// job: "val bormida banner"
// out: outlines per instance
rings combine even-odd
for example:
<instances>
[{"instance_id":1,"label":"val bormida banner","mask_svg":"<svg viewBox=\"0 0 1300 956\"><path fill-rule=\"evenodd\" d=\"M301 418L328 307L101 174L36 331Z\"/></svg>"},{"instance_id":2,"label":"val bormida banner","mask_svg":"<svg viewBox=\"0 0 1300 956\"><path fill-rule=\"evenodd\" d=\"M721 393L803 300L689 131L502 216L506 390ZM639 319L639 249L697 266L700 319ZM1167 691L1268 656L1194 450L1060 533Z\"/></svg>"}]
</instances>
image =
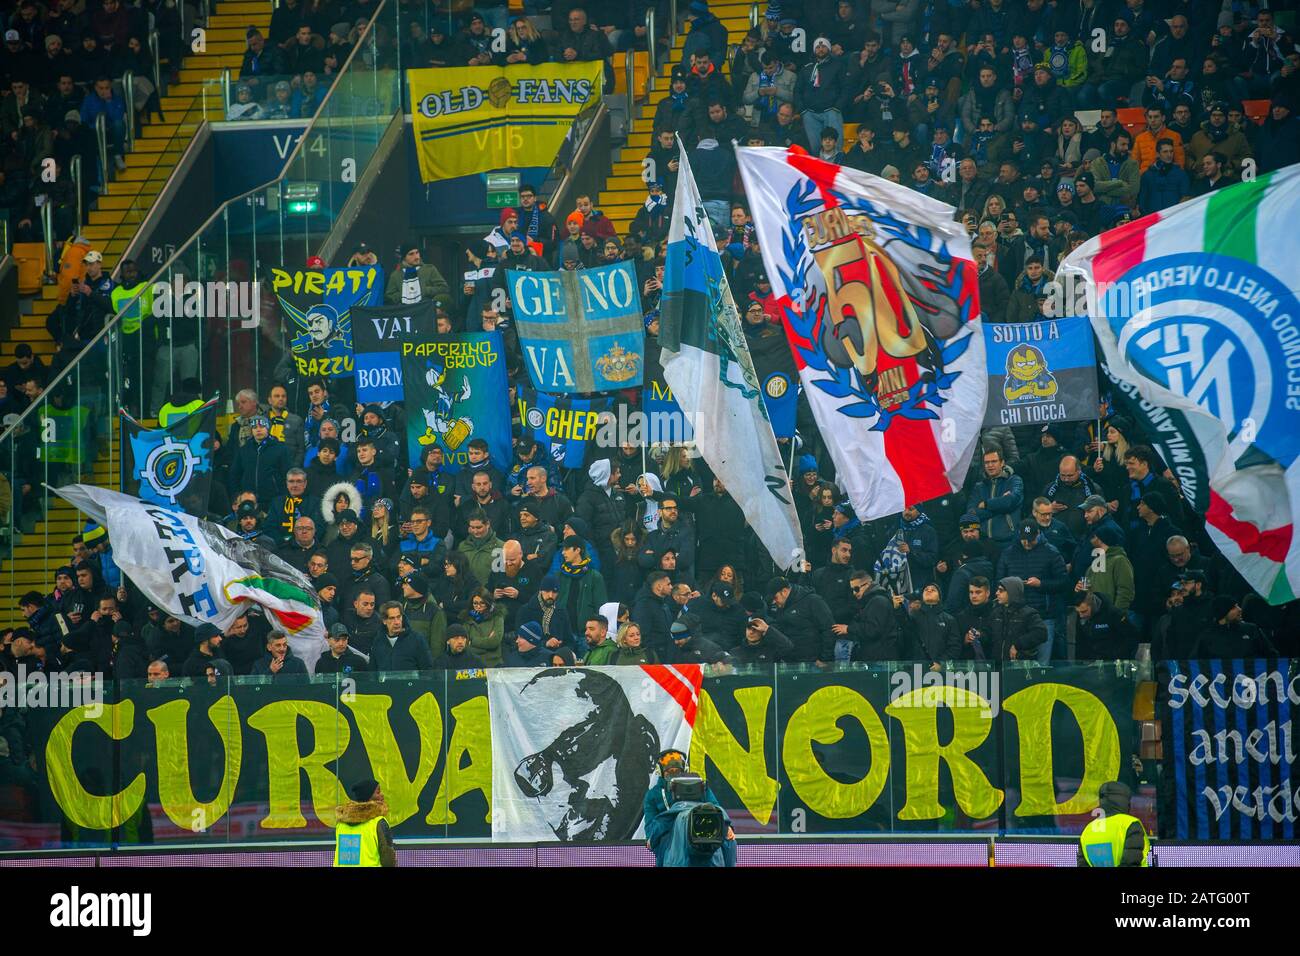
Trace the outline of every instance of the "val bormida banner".
<instances>
[{"instance_id":1,"label":"val bormida banner","mask_svg":"<svg viewBox=\"0 0 1300 956\"><path fill-rule=\"evenodd\" d=\"M496 776L519 780L510 819L525 829L532 809L579 837L603 819L621 836L640 821L616 805L644 798L644 775L607 808L591 805L598 795L571 784L602 759L602 746L631 781L638 759L653 760L653 738L674 740L687 720L692 766L702 772L741 833L988 832L1076 833L1090 821L1100 783L1119 779L1135 788L1135 811L1154 832L1155 788L1134 778L1131 761L1139 745L1133 713L1138 684L1135 664L979 667L943 674L876 667L840 673L759 670L705 678L693 705L666 694L627 700L627 687L652 687L653 676L639 668L534 670L527 697L564 696L529 712L552 715L529 731L527 752L496 746L500 725L482 672L435 673L402 682L355 674L348 683L200 684L166 691L130 681L111 691L102 709L42 709L31 714L26 733L39 762L33 803L41 815L21 836L25 845L57 844L65 827L91 840L116 827L122 841L149 830L155 844L178 842L318 838L332 826L347 783L372 775L383 787L397 836L474 838L491 836ZM643 746L626 735L567 750L564 743L591 720L621 723ZM581 680L595 671L623 671L636 680ZM495 768L493 755L509 750L514 765Z\"/></svg>"}]
</instances>

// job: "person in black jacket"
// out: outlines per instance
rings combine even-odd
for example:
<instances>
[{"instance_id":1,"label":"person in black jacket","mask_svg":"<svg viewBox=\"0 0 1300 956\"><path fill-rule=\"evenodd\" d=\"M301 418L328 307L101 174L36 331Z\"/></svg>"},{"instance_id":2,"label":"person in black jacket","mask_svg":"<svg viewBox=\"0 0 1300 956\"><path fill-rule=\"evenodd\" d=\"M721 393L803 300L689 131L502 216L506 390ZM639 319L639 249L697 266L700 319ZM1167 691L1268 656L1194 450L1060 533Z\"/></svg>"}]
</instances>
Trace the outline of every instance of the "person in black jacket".
<instances>
[{"instance_id":1,"label":"person in black jacket","mask_svg":"<svg viewBox=\"0 0 1300 956\"><path fill-rule=\"evenodd\" d=\"M845 624L853 617L857 609L850 583L852 572L853 542L845 536L835 541L830 550L830 563L813 571L809 582L814 592L824 600L831 611L835 622Z\"/></svg>"},{"instance_id":2,"label":"person in black jacket","mask_svg":"<svg viewBox=\"0 0 1300 956\"><path fill-rule=\"evenodd\" d=\"M908 654L910 658L937 666L940 662L956 660L961 656L961 638L955 618L942 609L938 585L928 583L922 591L922 604L908 615Z\"/></svg>"},{"instance_id":3,"label":"person in black jacket","mask_svg":"<svg viewBox=\"0 0 1300 956\"><path fill-rule=\"evenodd\" d=\"M1132 660L1135 654L1138 642L1138 635L1124 613L1115 608L1106 596L1081 591L1074 599L1074 606L1077 616L1075 632L1075 661L1102 660Z\"/></svg>"},{"instance_id":4,"label":"person in black jacket","mask_svg":"<svg viewBox=\"0 0 1300 956\"><path fill-rule=\"evenodd\" d=\"M996 592L997 605L990 616L989 649L994 660L1032 660L1038 647L1047 641L1047 628L1038 613L1025 603L1024 582L1018 577L1011 576L1000 579Z\"/></svg>"},{"instance_id":5,"label":"person in black jacket","mask_svg":"<svg viewBox=\"0 0 1300 956\"><path fill-rule=\"evenodd\" d=\"M782 576L769 581L767 591L770 616L769 621L788 637L794 648L792 660L822 663L833 661L835 656L833 627L835 623L832 613L824 600L808 588L801 585L793 585Z\"/></svg>"},{"instance_id":6,"label":"person in black jacket","mask_svg":"<svg viewBox=\"0 0 1300 956\"><path fill-rule=\"evenodd\" d=\"M370 662L375 672L402 671L423 671L433 669L434 663L430 649L426 643L410 631L405 622L401 604L391 600L382 606L379 613L382 630L375 640L371 650Z\"/></svg>"},{"instance_id":7,"label":"person in black jacket","mask_svg":"<svg viewBox=\"0 0 1300 956\"><path fill-rule=\"evenodd\" d=\"M973 576L968 583L968 605L957 617L957 626L962 646L961 657L967 660L989 660L990 639L992 632L992 614L997 605L992 601L991 581L985 576Z\"/></svg>"},{"instance_id":8,"label":"person in black jacket","mask_svg":"<svg viewBox=\"0 0 1300 956\"><path fill-rule=\"evenodd\" d=\"M288 466L285 444L271 437L269 418L260 414L251 419L251 439L238 448L230 470L231 492L253 491L259 502L269 502L285 492L284 481Z\"/></svg>"},{"instance_id":9,"label":"person in black jacket","mask_svg":"<svg viewBox=\"0 0 1300 956\"><path fill-rule=\"evenodd\" d=\"M1212 598L1210 615L1211 624L1203 630L1198 637L1194 657L1201 660L1220 659L1278 657L1278 650L1258 626L1242 620L1242 611L1236 600L1227 594Z\"/></svg>"},{"instance_id":10,"label":"person in black jacket","mask_svg":"<svg viewBox=\"0 0 1300 956\"><path fill-rule=\"evenodd\" d=\"M665 655L660 658L663 663L688 663L711 664L730 661L730 657L724 650L711 640L698 633L698 621L692 614L684 614L670 626L671 642Z\"/></svg>"},{"instance_id":11,"label":"person in black jacket","mask_svg":"<svg viewBox=\"0 0 1300 956\"><path fill-rule=\"evenodd\" d=\"M289 646L287 636L280 632L272 631L267 634L266 643L267 653L253 665L252 675L269 675L273 677L283 677L293 675L307 675L308 671L304 662L295 656Z\"/></svg>"},{"instance_id":12,"label":"person in black jacket","mask_svg":"<svg viewBox=\"0 0 1300 956\"><path fill-rule=\"evenodd\" d=\"M315 674L347 674L367 671L370 669L368 660L349 647L350 634L347 626L341 623L337 623L330 627L327 636L328 651L320 656L315 665Z\"/></svg>"},{"instance_id":13,"label":"person in black jacket","mask_svg":"<svg viewBox=\"0 0 1300 956\"><path fill-rule=\"evenodd\" d=\"M738 665L753 664L770 664L784 662L790 660L794 650L790 640L778 629L769 625L762 617L750 617L746 623L744 640L730 651L732 662Z\"/></svg>"},{"instance_id":14,"label":"person in black jacket","mask_svg":"<svg viewBox=\"0 0 1300 956\"><path fill-rule=\"evenodd\" d=\"M900 658L899 619L896 610L899 603L885 588L876 585L871 574L864 570L855 570L850 577L850 588L856 604L856 611L851 621L846 624L834 624L831 629L837 645L836 660L874 661L896 660ZM839 649L841 641L851 641L851 646L846 647L847 655Z\"/></svg>"},{"instance_id":15,"label":"person in black jacket","mask_svg":"<svg viewBox=\"0 0 1300 956\"><path fill-rule=\"evenodd\" d=\"M147 648L135 627L125 618L114 623L113 628L114 651L113 666L113 677L118 680L145 680L150 659Z\"/></svg>"},{"instance_id":16,"label":"person in black jacket","mask_svg":"<svg viewBox=\"0 0 1300 956\"><path fill-rule=\"evenodd\" d=\"M484 669L486 665L469 650L469 639L465 626L457 624L448 625L446 633L447 651L434 660L434 668L440 670Z\"/></svg>"},{"instance_id":17,"label":"person in black jacket","mask_svg":"<svg viewBox=\"0 0 1300 956\"><path fill-rule=\"evenodd\" d=\"M730 650L744 639L747 617L743 608L738 604L734 589L728 583L719 581L714 583L707 593L690 604L691 613L698 619L698 630L724 649Z\"/></svg>"},{"instance_id":18,"label":"person in black jacket","mask_svg":"<svg viewBox=\"0 0 1300 956\"><path fill-rule=\"evenodd\" d=\"M672 579L666 572L656 570L647 575L646 580L637 595L632 610L632 619L640 628L643 647L654 652L659 659L666 653L670 640L670 629L671 617L674 612L671 599Z\"/></svg>"},{"instance_id":19,"label":"person in black jacket","mask_svg":"<svg viewBox=\"0 0 1300 956\"><path fill-rule=\"evenodd\" d=\"M201 624L195 630L194 635L197 643L194 650L185 661L178 676L199 680L205 678L207 665L215 660L225 660L221 651L222 633L213 624Z\"/></svg>"}]
</instances>

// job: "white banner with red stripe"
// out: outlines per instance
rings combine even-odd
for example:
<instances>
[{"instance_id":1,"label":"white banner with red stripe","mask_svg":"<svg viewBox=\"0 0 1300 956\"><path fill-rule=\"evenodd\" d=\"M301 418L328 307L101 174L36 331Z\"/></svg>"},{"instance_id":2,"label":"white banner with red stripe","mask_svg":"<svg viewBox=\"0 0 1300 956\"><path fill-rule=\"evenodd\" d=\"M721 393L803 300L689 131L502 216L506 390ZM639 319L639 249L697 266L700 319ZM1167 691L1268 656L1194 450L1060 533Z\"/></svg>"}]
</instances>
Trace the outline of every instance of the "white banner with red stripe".
<instances>
[{"instance_id":1,"label":"white banner with red stripe","mask_svg":"<svg viewBox=\"0 0 1300 956\"><path fill-rule=\"evenodd\" d=\"M689 752L703 675L699 664L529 669L498 668L487 671L493 758L492 839L503 842L596 842L643 838L642 803L655 777L657 756L667 748Z\"/></svg>"},{"instance_id":2,"label":"white banner with red stripe","mask_svg":"<svg viewBox=\"0 0 1300 956\"><path fill-rule=\"evenodd\" d=\"M737 148L738 159L768 275L782 312L782 320L806 393L843 485L859 518L868 519L894 514L909 506L961 488L983 421L987 388L977 275L965 229L953 220L952 207L877 176L823 161L798 149Z\"/></svg>"}]
</instances>

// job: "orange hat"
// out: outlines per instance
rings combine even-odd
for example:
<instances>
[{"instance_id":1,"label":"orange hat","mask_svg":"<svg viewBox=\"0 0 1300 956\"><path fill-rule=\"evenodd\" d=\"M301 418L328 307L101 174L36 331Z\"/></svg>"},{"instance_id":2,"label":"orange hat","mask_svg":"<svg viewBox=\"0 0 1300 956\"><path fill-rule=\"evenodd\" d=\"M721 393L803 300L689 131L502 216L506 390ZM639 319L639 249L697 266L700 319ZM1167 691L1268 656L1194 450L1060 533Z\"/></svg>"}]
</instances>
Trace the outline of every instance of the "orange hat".
<instances>
[{"instance_id":1,"label":"orange hat","mask_svg":"<svg viewBox=\"0 0 1300 956\"><path fill-rule=\"evenodd\" d=\"M580 226L583 225L585 218L581 211L575 210L567 216L565 221L567 226L568 222L572 221L576 221Z\"/></svg>"}]
</instances>

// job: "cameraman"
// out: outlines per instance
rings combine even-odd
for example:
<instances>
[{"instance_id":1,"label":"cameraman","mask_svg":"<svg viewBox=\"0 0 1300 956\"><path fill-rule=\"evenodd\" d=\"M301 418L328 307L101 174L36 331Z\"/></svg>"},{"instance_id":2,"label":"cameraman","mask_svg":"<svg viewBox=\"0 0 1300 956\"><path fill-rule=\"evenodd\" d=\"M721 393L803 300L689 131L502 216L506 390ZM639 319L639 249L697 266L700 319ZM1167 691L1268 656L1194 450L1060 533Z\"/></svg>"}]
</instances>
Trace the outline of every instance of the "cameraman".
<instances>
[{"instance_id":1,"label":"cameraman","mask_svg":"<svg viewBox=\"0 0 1300 956\"><path fill-rule=\"evenodd\" d=\"M704 787L702 800L689 801L676 798L671 791L673 779L687 776L687 757L682 751L672 749L662 752L656 760L661 779L650 788L645 798L643 809L647 846L654 853L657 867L673 866L704 867L736 867L736 852L735 835L728 815L721 808L711 789ZM691 847L688 831L689 821L679 824L679 818L688 816L694 807L710 805L718 809L727 835L719 847L710 852ZM670 862L670 858L684 858L685 862Z\"/></svg>"}]
</instances>

